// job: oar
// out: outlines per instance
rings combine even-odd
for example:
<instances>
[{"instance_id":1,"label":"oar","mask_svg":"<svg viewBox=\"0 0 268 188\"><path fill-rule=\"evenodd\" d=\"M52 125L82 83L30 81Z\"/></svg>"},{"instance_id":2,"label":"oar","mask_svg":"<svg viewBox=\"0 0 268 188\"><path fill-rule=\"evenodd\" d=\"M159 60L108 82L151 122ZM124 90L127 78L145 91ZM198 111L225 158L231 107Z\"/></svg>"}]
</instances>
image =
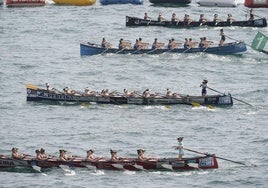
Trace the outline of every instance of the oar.
<instances>
[{"instance_id":1,"label":"oar","mask_svg":"<svg viewBox=\"0 0 268 188\"><path fill-rule=\"evenodd\" d=\"M262 17L261 17L255 14L252 14L255 16L259 18L264 18ZM247 13L248 15L248 11L246 10L241 10Z\"/></svg>"},{"instance_id":2,"label":"oar","mask_svg":"<svg viewBox=\"0 0 268 188\"><path fill-rule=\"evenodd\" d=\"M181 53L184 53L190 50L192 48L189 48L184 51Z\"/></svg>"},{"instance_id":3,"label":"oar","mask_svg":"<svg viewBox=\"0 0 268 188\"><path fill-rule=\"evenodd\" d=\"M243 165L247 166L246 165L246 164L241 162L235 161L221 157L217 156L214 156L217 158L231 162ZM183 149L189 151L196 153L201 154L208 156L213 156L210 154L201 152L189 149L184 147Z\"/></svg>"},{"instance_id":4,"label":"oar","mask_svg":"<svg viewBox=\"0 0 268 188\"><path fill-rule=\"evenodd\" d=\"M250 106L254 106L242 100L236 98L232 96L232 98L238 101L246 104ZM216 90L209 87L206 87L209 89L218 93L223 94L225 94L221 92Z\"/></svg>"},{"instance_id":5,"label":"oar","mask_svg":"<svg viewBox=\"0 0 268 188\"><path fill-rule=\"evenodd\" d=\"M43 173L42 173L41 169L42 168L36 165L32 165L31 167L38 172L40 172L42 175L47 176L47 174Z\"/></svg>"},{"instance_id":6,"label":"oar","mask_svg":"<svg viewBox=\"0 0 268 188\"><path fill-rule=\"evenodd\" d=\"M114 54L122 53L121 52L125 50L126 49L122 49L118 51Z\"/></svg>"}]
</instances>

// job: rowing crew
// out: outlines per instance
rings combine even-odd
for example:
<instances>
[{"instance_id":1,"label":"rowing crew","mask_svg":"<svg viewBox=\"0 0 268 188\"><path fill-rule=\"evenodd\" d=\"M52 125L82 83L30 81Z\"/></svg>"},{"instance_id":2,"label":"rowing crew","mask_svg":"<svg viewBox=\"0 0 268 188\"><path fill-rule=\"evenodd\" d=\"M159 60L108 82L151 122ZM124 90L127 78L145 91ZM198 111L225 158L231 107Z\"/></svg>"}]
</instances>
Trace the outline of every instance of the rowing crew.
<instances>
[{"instance_id":1,"label":"rowing crew","mask_svg":"<svg viewBox=\"0 0 268 188\"><path fill-rule=\"evenodd\" d=\"M132 48L131 42L127 41L122 38L119 41L118 49L121 50L118 52L125 50L133 49L138 51L141 50L145 49L149 49L149 43L144 42L143 43L142 38L136 39L136 41ZM182 43L178 42L176 42L174 38L169 39L167 46L163 42L159 42L157 38L155 38L151 46L152 51L153 50L162 49L166 49L170 50L177 49L178 47L182 45ZM184 49L188 49L197 47L197 45L197 44L201 44L198 47L201 48L208 48L214 42L210 41L207 41L206 37L202 37L200 43L192 41L193 40L190 38L185 38L184 46L183 44ZM101 46L108 49L111 48L111 44L107 42L106 43L102 43Z\"/></svg>"},{"instance_id":2,"label":"rowing crew","mask_svg":"<svg viewBox=\"0 0 268 188\"><path fill-rule=\"evenodd\" d=\"M87 87L85 88L84 92L80 92L72 89L69 87L67 87L63 88L63 92L61 92L58 90L54 88L50 89L50 87L48 83L46 83L46 90L57 94L65 94L79 96L96 96L109 97L114 96L133 97L142 97L146 98L151 97L159 97L178 98L182 98L183 96L178 93L172 93L170 89L169 88L166 90L166 94L161 94L156 92L152 93L150 89L146 89L141 95L139 92L135 91L130 92L128 89L124 89L122 94L116 91L114 91L110 92L108 89L104 89L100 92L91 90Z\"/></svg>"},{"instance_id":3,"label":"rowing crew","mask_svg":"<svg viewBox=\"0 0 268 188\"><path fill-rule=\"evenodd\" d=\"M69 156L67 155L67 151L63 149L59 150L59 157L47 155L46 156L45 149L41 148L39 151L38 149L34 152L36 153L36 157L34 157L38 160L44 160L53 159L63 161L85 160L92 161L103 161L108 160L103 157L99 157L95 156L94 151L91 149L87 150L85 158L74 156ZM32 156L23 154L19 154L18 152L18 148L12 148L12 153L11 157L15 159L26 159L24 160L30 159L28 160L35 158ZM179 137L178 139L177 137L178 145L179 146L173 146L174 149L179 151L178 158L180 160L182 160L182 156L184 155L183 146L183 137ZM156 160L153 158L149 158L145 156L145 150L143 149L138 149L137 152L137 156L138 160L142 161L151 160ZM128 160L126 159L128 158L122 158L117 155L117 151L110 149L110 155L111 155L109 160L114 161Z\"/></svg>"},{"instance_id":4,"label":"rowing crew","mask_svg":"<svg viewBox=\"0 0 268 188\"><path fill-rule=\"evenodd\" d=\"M181 20L177 17L175 13L172 13L171 20L173 22L178 22L182 21L187 24L189 24L194 21L190 16L189 14L185 14L182 20ZM209 21L209 19L205 18L204 14L200 14L198 22L203 23L205 23ZM160 12L157 18L157 21L162 22L169 21L165 18L164 18L162 13ZM222 21L219 17L219 15L218 14L214 14L213 18L213 22L217 23L221 21ZM231 14L227 14L226 22L233 23L231 22L235 21ZM249 12L249 21L250 21L254 20L254 16L252 8ZM144 20L151 20L151 17L146 13L144 13Z\"/></svg>"}]
</instances>

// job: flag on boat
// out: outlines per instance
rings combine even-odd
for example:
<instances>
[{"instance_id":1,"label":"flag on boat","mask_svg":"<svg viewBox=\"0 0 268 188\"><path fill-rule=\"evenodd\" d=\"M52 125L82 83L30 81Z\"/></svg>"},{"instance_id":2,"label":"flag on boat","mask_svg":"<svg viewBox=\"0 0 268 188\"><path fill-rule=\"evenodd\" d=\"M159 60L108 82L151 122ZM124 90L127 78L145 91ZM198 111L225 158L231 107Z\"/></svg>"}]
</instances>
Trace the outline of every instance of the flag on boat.
<instances>
[{"instance_id":1,"label":"flag on boat","mask_svg":"<svg viewBox=\"0 0 268 188\"><path fill-rule=\"evenodd\" d=\"M263 51L263 48L264 50L266 44L268 41L268 37L262 33L260 32L258 32L252 42L251 47L255 50L259 51Z\"/></svg>"}]
</instances>

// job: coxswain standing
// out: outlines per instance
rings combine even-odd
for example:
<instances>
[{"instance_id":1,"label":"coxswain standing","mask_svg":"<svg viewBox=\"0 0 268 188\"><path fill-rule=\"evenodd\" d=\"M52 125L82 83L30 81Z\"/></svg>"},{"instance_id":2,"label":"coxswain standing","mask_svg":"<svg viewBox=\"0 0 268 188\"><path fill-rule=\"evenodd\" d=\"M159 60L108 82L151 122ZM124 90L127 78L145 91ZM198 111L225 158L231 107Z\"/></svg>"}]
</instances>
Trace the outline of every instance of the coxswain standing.
<instances>
[{"instance_id":1,"label":"coxswain standing","mask_svg":"<svg viewBox=\"0 0 268 188\"><path fill-rule=\"evenodd\" d=\"M226 38L224 32L222 28L220 31L221 40L220 38L219 46L223 46L223 42L224 43Z\"/></svg>"},{"instance_id":2,"label":"coxswain standing","mask_svg":"<svg viewBox=\"0 0 268 188\"><path fill-rule=\"evenodd\" d=\"M184 155L183 144L182 140L183 142L183 137L179 137L178 139L177 137L178 142L178 146L174 147L176 148L174 149L179 151L178 158L180 160L182 160L182 156Z\"/></svg>"},{"instance_id":3,"label":"coxswain standing","mask_svg":"<svg viewBox=\"0 0 268 188\"><path fill-rule=\"evenodd\" d=\"M249 14L249 21L253 21L254 19L253 9L250 9Z\"/></svg>"},{"instance_id":4,"label":"coxswain standing","mask_svg":"<svg viewBox=\"0 0 268 188\"><path fill-rule=\"evenodd\" d=\"M208 81L207 80L203 80L201 84L200 83L200 87L202 87L201 93L202 97L205 97L207 93L207 91L206 90Z\"/></svg>"}]
</instances>

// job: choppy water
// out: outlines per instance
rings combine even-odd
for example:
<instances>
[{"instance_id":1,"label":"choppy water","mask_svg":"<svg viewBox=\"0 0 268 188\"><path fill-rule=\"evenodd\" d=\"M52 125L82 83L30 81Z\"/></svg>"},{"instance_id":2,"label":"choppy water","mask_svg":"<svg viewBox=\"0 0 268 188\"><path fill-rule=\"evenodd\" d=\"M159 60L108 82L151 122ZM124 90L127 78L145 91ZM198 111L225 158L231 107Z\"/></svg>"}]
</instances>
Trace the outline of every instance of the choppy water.
<instances>
[{"instance_id":1,"label":"choppy water","mask_svg":"<svg viewBox=\"0 0 268 188\"><path fill-rule=\"evenodd\" d=\"M245 20L245 7L229 8L202 8L193 3L187 7L165 7L151 6L146 0L144 5L116 5L102 6L98 3L90 7L60 6L50 5L34 8L0 8L0 36L1 40L0 51L0 91L0 122L1 130L0 154L9 154L12 147L19 147L22 152L33 154L35 149L44 147L49 154L58 155L58 149L65 148L72 154L84 156L87 149L93 148L97 155L109 157L109 148L117 150L120 156L135 156L137 148L145 148L147 156L160 157L173 157L178 155L171 147L176 143L177 136L184 136L184 146L198 151L215 153L222 157L246 163L246 167L219 159L220 168L216 170L185 172L94 172L75 168L75 174L68 176L60 169L48 171L46 176L39 173L22 173L0 172L1 187L175 187L264 187L268 184L267 131L267 110L268 106L267 85L268 56L254 51L249 48L247 54L235 56L222 56L202 54L123 55L100 55L89 57L79 57L79 41L100 42L103 36L116 46L120 37L134 42L139 36L151 43L155 37L164 42L173 37L178 40L191 37L196 40L203 36L214 41L219 42L219 28L175 29L151 27L125 28L125 15L142 17L145 12L155 18L161 10L167 18L175 11L180 18L187 12L197 20L199 14L204 13L211 18L215 12L224 18L230 12L238 20ZM88 86L96 90L108 89L121 91L125 89L142 91L146 88L163 93L168 88L182 93L196 95L200 94L199 82L205 78L209 80L209 86L222 92L231 92L233 96L254 105L254 107L235 101L234 107L209 109L205 108L194 108L187 106L142 106L90 105L86 106L66 104L54 105L26 102L25 82L43 86L46 81L52 86L60 89L66 86L80 90ZM258 30L268 35L267 28L233 28L224 28L227 35L250 44ZM267 17L268 9L255 9L256 14ZM186 152L186 156L196 155L194 153ZM215 94L211 90L208 94Z\"/></svg>"}]
</instances>

